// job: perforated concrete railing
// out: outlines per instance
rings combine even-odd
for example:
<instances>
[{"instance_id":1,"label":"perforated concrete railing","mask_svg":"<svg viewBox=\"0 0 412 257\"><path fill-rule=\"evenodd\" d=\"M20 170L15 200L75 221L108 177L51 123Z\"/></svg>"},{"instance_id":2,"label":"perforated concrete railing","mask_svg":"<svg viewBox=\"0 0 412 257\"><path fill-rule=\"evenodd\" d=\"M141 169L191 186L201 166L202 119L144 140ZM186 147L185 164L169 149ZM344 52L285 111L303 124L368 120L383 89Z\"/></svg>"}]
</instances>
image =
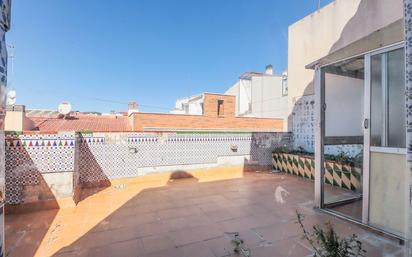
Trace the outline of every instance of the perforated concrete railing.
<instances>
[{"instance_id":1,"label":"perforated concrete railing","mask_svg":"<svg viewBox=\"0 0 412 257\"><path fill-rule=\"evenodd\" d=\"M24 202L23 192L32 186L41 184L44 174L72 171L73 187L78 183L90 183L113 179L141 176L146 174L144 168L206 164L216 164L219 157L249 156L251 163L261 165L270 166L272 162L272 151L279 146L288 146L291 142L291 135L287 133L185 133L107 133L51 135L30 135L8 136L6 140L6 195L8 203L16 204Z\"/></svg>"}]
</instances>

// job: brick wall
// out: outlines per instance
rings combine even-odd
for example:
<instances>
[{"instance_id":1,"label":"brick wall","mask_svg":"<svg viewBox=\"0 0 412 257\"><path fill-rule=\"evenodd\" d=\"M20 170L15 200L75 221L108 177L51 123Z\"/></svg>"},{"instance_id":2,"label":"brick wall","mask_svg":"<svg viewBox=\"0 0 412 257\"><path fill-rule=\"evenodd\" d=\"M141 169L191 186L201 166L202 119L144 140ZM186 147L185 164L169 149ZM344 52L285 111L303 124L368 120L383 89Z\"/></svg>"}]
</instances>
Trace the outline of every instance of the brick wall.
<instances>
[{"instance_id":1,"label":"brick wall","mask_svg":"<svg viewBox=\"0 0 412 257\"><path fill-rule=\"evenodd\" d=\"M238 129L258 131L275 131L280 132L283 128L283 121L280 119L247 118L237 117L213 117L190 115L155 114L153 113L134 113L134 130L141 131L149 129L171 129L169 130L178 129L225 129L229 130Z\"/></svg>"},{"instance_id":2,"label":"brick wall","mask_svg":"<svg viewBox=\"0 0 412 257\"><path fill-rule=\"evenodd\" d=\"M217 117L218 115L217 111L218 107L218 100L224 101L223 102L223 112L220 117L235 117L235 112L236 98L235 96L227 95L216 94L204 93L204 116L211 117Z\"/></svg>"},{"instance_id":3,"label":"brick wall","mask_svg":"<svg viewBox=\"0 0 412 257\"><path fill-rule=\"evenodd\" d=\"M148 129L215 129L265 131L282 131L283 127L283 120L281 119L258 118L244 117L235 117L235 96L204 93L204 115L189 115L171 114L149 113L133 113L133 129L135 130L142 131ZM218 117L218 100L223 101L223 110Z\"/></svg>"}]
</instances>

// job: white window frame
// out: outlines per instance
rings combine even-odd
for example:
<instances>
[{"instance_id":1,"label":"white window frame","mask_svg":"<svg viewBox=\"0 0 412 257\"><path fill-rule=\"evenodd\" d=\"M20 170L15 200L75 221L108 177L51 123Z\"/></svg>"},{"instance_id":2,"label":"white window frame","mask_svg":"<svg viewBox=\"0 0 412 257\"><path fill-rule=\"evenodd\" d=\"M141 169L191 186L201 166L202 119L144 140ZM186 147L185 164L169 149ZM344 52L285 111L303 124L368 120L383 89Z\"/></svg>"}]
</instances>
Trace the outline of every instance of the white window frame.
<instances>
[{"instance_id":1,"label":"white window frame","mask_svg":"<svg viewBox=\"0 0 412 257\"><path fill-rule=\"evenodd\" d=\"M390 46L368 53L365 57L369 59L368 69L371 69L371 61L372 56L380 55L382 54L381 66L382 75L382 84L383 108L382 112L383 116L382 129L382 142L383 146L370 146L369 149L372 152L388 153L399 154L406 154L406 147L392 147L388 146L388 137L387 137L389 129L388 112L388 92L387 65L387 54L392 51L398 50L404 48L404 42ZM369 99L369 105L371 104L370 87L369 89L368 95ZM368 110L370 116L371 111L369 106ZM369 85L371 85L371 81L368 81ZM369 136L370 138L370 131ZM366 71L366 65L365 68Z\"/></svg>"}]
</instances>

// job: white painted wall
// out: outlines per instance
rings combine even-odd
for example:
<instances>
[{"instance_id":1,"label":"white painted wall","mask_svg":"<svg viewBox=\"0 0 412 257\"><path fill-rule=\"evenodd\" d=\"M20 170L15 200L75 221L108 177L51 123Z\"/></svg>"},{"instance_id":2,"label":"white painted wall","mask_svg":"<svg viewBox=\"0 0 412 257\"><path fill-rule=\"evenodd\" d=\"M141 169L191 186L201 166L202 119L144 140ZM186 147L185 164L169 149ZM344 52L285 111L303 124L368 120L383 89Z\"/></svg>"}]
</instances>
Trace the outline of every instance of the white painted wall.
<instances>
[{"instance_id":1,"label":"white painted wall","mask_svg":"<svg viewBox=\"0 0 412 257\"><path fill-rule=\"evenodd\" d=\"M287 130L294 133L295 144L304 147L309 150L313 149L314 131L314 122L313 109L309 103L313 102L314 87L313 89L314 71L306 68L307 65L372 33L377 30L402 19L403 15L403 0L336 0L335 1L289 26L288 33L288 112ZM350 105L340 101L344 96L339 94L340 90L333 93L337 103L331 102L327 112L331 113L326 118L326 135L340 134L355 135L360 131L358 125L349 126L345 123L351 122L358 124L362 122L358 115L362 114L362 109L355 111L355 106L359 106L360 101L356 94L356 89L348 89L345 97L351 97L356 100L347 100ZM342 108L341 114L346 114L333 119L332 115L338 112Z\"/></svg>"},{"instance_id":2,"label":"white painted wall","mask_svg":"<svg viewBox=\"0 0 412 257\"><path fill-rule=\"evenodd\" d=\"M285 118L288 110L287 101L287 96L282 95L282 76L263 75L263 76L258 75L256 76L251 76L250 79L240 79L224 93L227 94L236 96L236 114L240 116L249 116L263 118Z\"/></svg>"},{"instance_id":3,"label":"white painted wall","mask_svg":"<svg viewBox=\"0 0 412 257\"><path fill-rule=\"evenodd\" d=\"M252 84L252 80L244 79L239 79L238 81L225 92L225 94L230 95L236 96L236 115L239 116L244 116L251 112L251 106Z\"/></svg>"},{"instance_id":4,"label":"white painted wall","mask_svg":"<svg viewBox=\"0 0 412 257\"><path fill-rule=\"evenodd\" d=\"M252 79L252 114L257 117L272 118L285 118L287 111L287 96L282 96L282 76L253 76Z\"/></svg>"},{"instance_id":5,"label":"white painted wall","mask_svg":"<svg viewBox=\"0 0 412 257\"><path fill-rule=\"evenodd\" d=\"M327 55L331 52L339 49L364 37L377 30L397 21L403 17L403 0L335 0L335 1L289 26L288 33L288 75L289 93L288 100L290 121L295 108L295 104L302 96L314 94L313 87L314 71L306 69L305 66ZM291 130L293 124L289 122L288 130Z\"/></svg>"},{"instance_id":6,"label":"white painted wall","mask_svg":"<svg viewBox=\"0 0 412 257\"><path fill-rule=\"evenodd\" d=\"M363 130L362 126L363 122L364 84L364 80L330 74L326 74L325 79L325 102L327 107L325 114L325 136L363 136Z\"/></svg>"},{"instance_id":7,"label":"white painted wall","mask_svg":"<svg viewBox=\"0 0 412 257\"><path fill-rule=\"evenodd\" d=\"M180 99L176 101L175 105L175 109L169 113L176 114L199 115L203 115L203 99L202 95L196 95L198 96L193 96Z\"/></svg>"}]
</instances>

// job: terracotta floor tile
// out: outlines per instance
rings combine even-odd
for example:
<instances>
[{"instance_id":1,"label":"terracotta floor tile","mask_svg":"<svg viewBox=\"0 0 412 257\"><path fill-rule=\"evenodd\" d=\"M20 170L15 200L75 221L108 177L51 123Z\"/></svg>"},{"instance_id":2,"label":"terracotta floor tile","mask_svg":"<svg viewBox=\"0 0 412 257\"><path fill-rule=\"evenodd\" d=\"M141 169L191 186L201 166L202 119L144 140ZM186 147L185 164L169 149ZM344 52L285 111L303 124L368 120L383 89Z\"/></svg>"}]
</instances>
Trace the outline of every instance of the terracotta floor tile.
<instances>
[{"instance_id":1,"label":"terracotta floor tile","mask_svg":"<svg viewBox=\"0 0 412 257\"><path fill-rule=\"evenodd\" d=\"M108 246L110 249L111 254L112 252L112 256L121 257L127 257L140 256L144 254L145 252L144 245L143 247L143 242L139 239L134 239L132 240L124 241L115 243Z\"/></svg>"},{"instance_id":2,"label":"terracotta floor tile","mask_svg":"<svg viewBox=\"0 0 412 257\"><path fill-rule=\"evenodd\" d=\"M205 211L206 215L208 218L208 219L213 221L214 222L218 222L233 219L237 217L239 217L232 213L232 210L228 208L220 208L218 209L209 211Z\"/></svg>"},{"instance_id":3,"label":"terracotta floor tile","mask_svg":"<svg viewBox=\"0 0 412 257\"><path fill-rule=\"evenodd\" d=\"M176 246L183 246L192 243L201 241L204 239L200 239L198 234L195 229L191 228L185 228L187 229L176 230L178 231L171 232L173 240Z\"/></svg>"},{"instance_id":4,"label":"terracotta floor tile","mask_svg":"<svg viewBox=\"0 0 412 257\"><path fill-rule=\"evenodd\" d=\"M168 219L182 217L194 215L198 215L203 214L202 210L199 208L195 206L192 206L188 207L184 207L169 209L158 211L157 214L160 219Z\"/></svg>"},{"instance_id":5,"label":"terracotta floor tile","mask_svg":"<svg viewBox=\"0 0 412 257\"><path fill-rule=\"evenodd\" d=\"M264 226L267 222L261 221L257 219L252 215L250 215L250 216L238 218L233 219L220 222L218 222L218 225L222 227L222 229L226 232L238 232L247 231L253 228Z\"/></svg>"},{"instance_id":6,"label":"terracotta floor tile","mask_svg":"<svg viewBox=\"0 0 412 257\"><path fill-rule=\"evenodd\" d=\"M204 241L204 240L208 240L214 238L219 237L224 234L224 232L221 227L216 224L212 224L210 225L204 225L191 228L195 231L195 232L198 239Z\"/></svg>"},{"instance_id":7,"label":"terracotta floor tile","mask_svg":"<svg viewBox=\"0 0 412 257\"><path fill-rule=\"evenodd\" d=\"M24 245L20 245L11 249L7 249L6 247L6 256L11 257L33 256L34 256L39 246L36 244L25 243Z\"/></svg>"},{"instance_id":8,"label":"terracotta floor tile","mask_svg":"<svg viewBox=\"0 0 412 257\"><path fill-rule=\"evenodd\" d=\"M140 237L143 237L155 235L163 234L168 232L169 230L167 226L162 222L155 222L151 223L147 223L138 225L134 228L136 228L137 235Z\"/></svg>"},{"instance_id":9,"label":"terracotta floor tile","mask_svg":"<svg viewBox=\"0 0 412 257\"><path fill-rule=\"evenodd\" d=\"M202 182L190 180L175 180L164 186L156 181L138 184L131 184L121 190L110 187L83 191L85 198L77 207L15 215L6 215L5 227L6 235L6 250L10 257L114 256L160 257L212 257L233 256L233 247L225 232L240 232L240 236L251 250L253 257L266 256L274 256L286 257L301 256L310 253L309 246L304 241L300 240L301 230L295 222L297 210L305 215L305 224L307 228L330 219L339 235L358 234L368 252L368 256L378 257L389 256L403 257L402 247L395 242L374 234L355 225L313 210L313 182L282 174L254 173L245 173L243 178L209 182ZM274 192L279 185L289 192L283 204L275 200Z\"/></svg>"},{"instance_id":10,"label":"terracotta floor tile","mask_svg":"<svg viewBox=\"0 0 412 257\"><path fill-rule=\"evenodd\" d=\"M174 248L176 246L175 245L172 239L169 235L155 235L157 236L153 236L145 237L141 238L144 248L144 252L147 253L159 252L166 249Z\"/></svg>"},{"instance_id":11,"label":"terracotta floor tile","mask_svg":"<svg viewBox=\"0 0 412 257\"><path fill-rule=\"evenodd\" d=\"M122 228L108 231L107 231L111 236L111 242L114 242L127 241L141 237L140 231L139 231L138 227L134 226L123 227Z\"/></svg>"},{"instance_id":12,"label":"terracotta floor tile","mask_svg":"<svg viewBox=\"0 0 412 257\"><path fill-rule=\"evenodd\" d=\"M92 248L101 247L108 244L113 242L113 237L110 231L103 231L101 232L90 232L80 238L80 239L75 242L73 250L89 249Z\"/></svg>"},{"instance_id":13,"label":"terracotta floor tile","mask_svg":"<svg viewBox=\"0 0 412 257\"><path fill-rule=\"evenodd\" d=\"M53 257L86 257L93 256L92 254L97 254L95 255L94 256L98 256L105 257L105 254L109 254L106 252L104 252L104 249L96 249L95 252L91 252L90 250L85 250L69 252L60 252L56 254L53 255ZM109 256L107 255L106 255L107 257ZM99 254L101 255L96 255Z\"/></svg>"},{"instance_id":14,"label":"terracotta floor tile","mask_svg":"<svg viewBox=\"0 0 412 257\"><path fill-rule=\"evenodd\" d=\"M202 242L198 243L196 243L187 245L182 247L179 249L181 252L181 257L215 257L215 256L209 247L208 247Z\"/></svg>"},{"instance_id":15,"label":"terracotta floor tile","mask_svg":"<svg viewBox=\"0 0 412 257\"><path fill-rule=\"evenodd\" d=\"M142 255L142 257L182 257L182 251L181 249L173 248L168 248L170 249L161 250L163 251L154 252Z\"/></svg>"},{"instance_id":16,"label":"terracotta floor tile","mask_svg":"<svg viewBox=\"0 0 412 257\"><path fill-rule=\"evenodd\" d=\"M160 220L154 212L149 212L151 213L146 213L138 215L134 215L122 217L118 217L116 214L112 215L111 227L114 228L127 227L131 226L135 226L143 224L156 222Z\"/></svg>"},{"instance_id":17,"label":"terracotta floor tile","mask_svg":"<svg viewBox=\"0 0 412 257\"><path fill-rule=\"evenodd\" d=\"M279 223L265 227L257 228L254 229L255 232L261 236L264 240L272 242L285 239L292 237L301 235L301 231L298 225L294 223L288 222L286 223Z\"/></svg>"},{"instance_id":18,"label":"terracotta floor tile","mask_svg":"<svg viewBox=\"0 0 412 257\"><path fill-rule=\"evenodd\" d=\"M203 242L212 252L216 257L220 257L227 256L233 252L233 247L231 243L230 239L224 236L221 236L221 237L210 239Z\"/></svg>"},{"instance_id":19,"label":"terracotta floor tile","mask_svg":"<svg viewBox=\"0 0 412 257\"><path fill-rule=\"evenodd\" d=\"M164 220L163 222L168 228L171 231L179 230L180 229L194 227L204 225L211 225L212 221L210 220L206 214L200 214L196 215L193 215L185 217L182 217Z\"/></svg>"},{"instance_id":20,"label":"terracotta floor tile","mask_svg":"<svg viewBox=\"0 0 412 257\"><path fill-rule=\"evenodd\" d=\"M305 249L300 247L300 246L289 248L288 247L290 246L281 247L283 246L275 246L271 245L273 246L267 246L263 247L255 248L251 250L251 253L253 257L265 257L269 256L284 257L313 257L313 254Z\"/></svg>"}]
</instances>

